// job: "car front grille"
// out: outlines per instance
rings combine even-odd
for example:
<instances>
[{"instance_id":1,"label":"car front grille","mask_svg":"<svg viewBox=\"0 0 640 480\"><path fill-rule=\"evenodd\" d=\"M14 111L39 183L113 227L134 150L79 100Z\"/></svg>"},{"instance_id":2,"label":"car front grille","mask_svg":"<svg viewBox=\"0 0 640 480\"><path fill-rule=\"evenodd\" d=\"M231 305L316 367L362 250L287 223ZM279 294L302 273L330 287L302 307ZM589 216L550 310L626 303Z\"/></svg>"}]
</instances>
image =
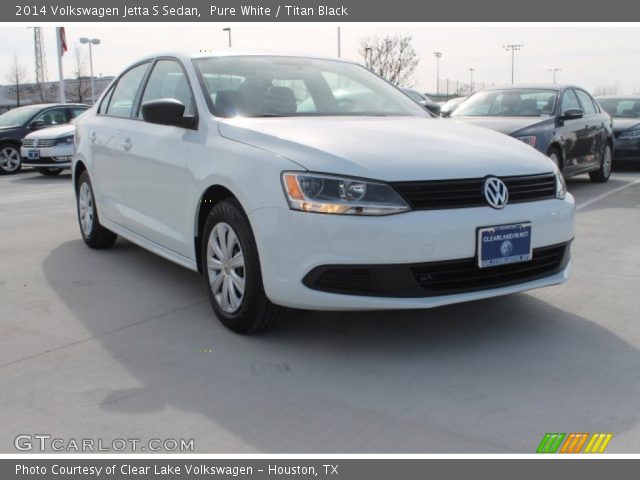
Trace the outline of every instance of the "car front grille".
<instances>
[{"instance_id":1,"label":"car front grille","mask_svg":"<svg viewBox=\"0 0 640 480\"><path fill-rule=\"evenodd\" d=\"M470 179L422 181L394 182L390 184L404 199L413 210L479 207L488 205L483 193L484 178L472 178ZM509 203L518 203L536 201L554 198L556 189L556 179L554 173L534 175L499 177L506 184L509 194Z\"/></svg>"},{"instance_id":2,"label":"car front grille","mask_svg":"<svg viewBox=\"0 0 640 480\"><path fill-rule=\"evenodd\" d=\"M32 147L44 148L51 147L56 144L56 139L37 139L37 146L36 143L36 139L24 139L22 143L23 147L34 148Z\"/></svg>"},{"instance_id":3,"label":"car front grille","mask_svg":"<svg viewBox=\"0 0 640 480\"><path fill-rule=\"evenodd\" d=\"M355 295L387 297L425 297L463 293L503 287L531 281L558 273L567 265L570 255L570 242L533 249L531 261L529 261L479 269L476 257L471 258L415 264L383 265L331 265L316 267L305 276L303 283L311 289L332 293Z\"/></svg>"}]
</instances>

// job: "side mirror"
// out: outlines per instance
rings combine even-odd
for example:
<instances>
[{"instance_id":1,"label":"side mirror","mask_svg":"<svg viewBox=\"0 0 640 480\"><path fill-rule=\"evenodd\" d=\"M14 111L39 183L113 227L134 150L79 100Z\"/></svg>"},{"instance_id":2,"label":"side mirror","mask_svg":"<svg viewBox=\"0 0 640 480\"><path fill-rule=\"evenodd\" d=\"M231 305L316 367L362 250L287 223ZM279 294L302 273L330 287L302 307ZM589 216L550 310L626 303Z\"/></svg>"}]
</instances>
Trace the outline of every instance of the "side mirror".
<instances>
[{"instance_id":1,"label":"side mirror","mask_svg":"<svg viewBox=\"0 0 640 480\"><path fill-rule=\"evenodd\" d=\"M441 115L443 118L447 118L451 116L452 112L451 110L441 110Z\"/></svg>"},{"instance_id":2,"label":"side mirror","mask_svg":"<svg viewBox=\"0 0 640 480\"><path fill-rule=\"evenodd\" d=\"M441 115L440 114L441 106L438 104L424 100L423 100L419 102L423 107L424 108L437 116Z\"/></svg>"},{"instance_id":3,"label":"side mirror","mask_svg":"<svg viewBox=\"0 0 640 480\"><path fill-rule=\"evenodd\" d=\"M560 117L564 120L574 119L578 119L582 118L584 114L583 110L579 109L567 109Z\"/></svg>"},{"instance_id":4,"label":"side mirror","mask_svg":"<svg viewBox=\"0 0 640 480\"><path fill-rule=\"evenodd\" d=\"M193 128L195 121L195 117L184 117L185 105L176 99L168 98L146 101L142 106L142 116L144 120L150 123L172 126L176 126L184 128Z\"/></svg>"},{"instance_id":5,"label":"side mirror","mask_svg":"<svg viewBox=\"0 0 640 480\"><path fill-rule=\"evenodd\" d=\"M28 126L29 129L32 130L36 130L41 129L47 126L49 126L43 121L32 121Z\"/></svg>"}]
</instances>

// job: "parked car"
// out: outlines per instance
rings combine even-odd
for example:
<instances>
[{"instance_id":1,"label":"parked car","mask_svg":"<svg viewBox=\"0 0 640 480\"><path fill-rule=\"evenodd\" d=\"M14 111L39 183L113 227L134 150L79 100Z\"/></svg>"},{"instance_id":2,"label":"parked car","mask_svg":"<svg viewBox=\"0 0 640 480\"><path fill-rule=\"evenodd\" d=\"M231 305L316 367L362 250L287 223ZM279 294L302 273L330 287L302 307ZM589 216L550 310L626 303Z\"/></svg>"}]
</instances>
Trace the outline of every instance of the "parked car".
<instances>
[{"instance_id":1,"label":"parked car","mask_svg":"<svg viewBox=\"0 0 640 480\"><path fill-rule=\"evenodd\" d=\"M71 162L74 151L74 138L75 126L71 124L65 124L58 126L47 128L28 134L22 141L21 155L23 166L29 166L34 167L37 171L43 175L50 176L57 175L66 169L71 167Z\"/></svg>"},{"instance_id":2,"label":"parked car","mask_svg":"<svg viewBox=\"0 0 640 480\"><path fill-rule=\"evenodd\" d=\"M441 107L441 117L448 117L466 100L467 96L460 96L462 97L457 97L449 100L444 103Z\"/></svg>"},{"instance_id":3,"label":"parked car","mask_svg":"<svg viewBox=\"0 0 640 480\"><path fill-rule=\"evenodd\" d=\"M16 108L0 115L0 174L12 174L20 171L22 164L22 158L20 152L22 139L28 134L36 130L67 123L89 108L89 105L77 104L40 104Z\"/></svg>"},{"instance_id":4,"label":"parked car","mask_svg":"<svg viewBox=\"0 0 640 480\"><path fill-rule=\"evenodd\" d=\"M427 110L435 115L439 116L441 109L441 105L431 99L426 95L419 92L413 89L405 88L400 88L407 96Z\"/></svg>"},{"instance_id":5,"label":"parked car","mask_svg":"<svg viewBox=\"0 0 640 480\"><path fill-rule=\"evenodd\" d=\"M510 137L457 122L439 121L393 87L358 64L340 60L287 56L225 54L190 56L167 54L143 59L126 69L102 96L97 105L77 121L73 174L81 236L90 248L110 248L119 235L163 257L202 274L215 315L228 328L245 334L270 327L284 307L326 310L419 309L497 296L565 282L569 276L575 205L556 166L546 156ZM365 99L370 96L380 99L375 111ZM345 91L354 92L350 102ZM333 92L342 92L338 102ZM303 113L297 108L306 101Z\"/></svg>"},{"instance_id":6,"label":"parked car","mask_svg":"<svg viewBox=\"0 0 640 480\"><path fill-rule=\"evenodd\" d=\"M633 97L625 96L606 96L601 97L596 97L602 108L613 118L613 130L615 138L615 143L614 160L618 161L623 160L640 160L640 96Z\"/></svg>"},{"instance_id":7,"label":"parked car","mask_svg":"<svg viewBox=\"0 0 640 480\"><path fill-rule=\"evenodd\" d=\"M611 118L585 90L577 86L543 85L501 87L480 91L472 95L459 107L454 111L451 117L469 123L502 132L518 139L547 155L556 163L566 177L588 172L592 182L606 182L610 176L614 143Z\"/></svg>"}]
</instances>

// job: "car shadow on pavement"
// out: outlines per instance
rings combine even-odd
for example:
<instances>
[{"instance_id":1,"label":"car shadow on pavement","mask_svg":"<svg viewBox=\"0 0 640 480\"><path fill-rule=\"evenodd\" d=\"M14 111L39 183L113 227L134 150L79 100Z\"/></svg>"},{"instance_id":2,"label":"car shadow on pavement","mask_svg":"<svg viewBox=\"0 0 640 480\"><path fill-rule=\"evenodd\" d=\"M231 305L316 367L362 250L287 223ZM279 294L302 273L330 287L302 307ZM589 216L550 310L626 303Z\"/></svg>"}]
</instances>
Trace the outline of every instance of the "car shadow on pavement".
<instances>
[{"instance_id":1,"label":"car shadow on pavement","mask_svg":"<svg viewBox=\"0 0 640 480\"><path fill-rule=\"evenodd\" d=\"M47 281L72 314L115 360L136 379L132 388L116 388L111 380L96 378L91 392L99 392L95 408L124 424L148 414L155 434L194 439L197 452L234 451L218 439L230 435L246 451L281 452L533 452L545 432L614 432L614 439L637 424L640 393L640 352L622 338L590 320L557 307L531 294L521 294L429 310L345 313L290 311L275 330L254 336L239 336L228 331L217 322L209 307L200 277L122 240L109 251L91 251L79 240L60 244L42 263ZM184 425L172 421L170 411L195 412L198 420Z\"/></svg>"},{"instance_id":2,"label":"car shadow on pavement","mask_svg":"<svg viewBox=\"0 0 640 480\"><path fill-rule=\"evenodd\" d=\"M72 178L71 171L65 171L55 176L47 176L36 173L32 175L19 175L12 178L10 183L20 185L18 184L33 185L45 185L68 184Z\"/></svg>"}]
</instances>

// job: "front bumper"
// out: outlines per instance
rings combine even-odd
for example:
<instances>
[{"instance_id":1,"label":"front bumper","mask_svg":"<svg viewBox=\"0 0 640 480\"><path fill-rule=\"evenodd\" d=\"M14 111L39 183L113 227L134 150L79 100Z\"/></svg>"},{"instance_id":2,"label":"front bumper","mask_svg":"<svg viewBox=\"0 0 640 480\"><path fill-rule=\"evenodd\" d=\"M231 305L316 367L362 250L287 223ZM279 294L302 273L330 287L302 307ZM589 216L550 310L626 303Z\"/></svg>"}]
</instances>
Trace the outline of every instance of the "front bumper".
<instances>
[{"instance_id":1,"label":"front bumper","mask_svg":"<svg viewBox=\"0 0 640 480\"><path fill-rule=\"evenodd\" d=\"M56 146L40 148L36 147L21 148L22 166L27 166L47 168L70 168L71 166L74 149L73 145L60 145ZM40 158L35 160L29 159L29 151L33 150L38 150Z\"/></svg>"},{"instance_id":2,"label":"front bumper","mask_svg":"<svg viewBox=\"0 0 640 480\"><path fill-rule=\"evenodd\" d=\"M561 270L542 278L495 288L483 288L456 294L401 297L397 296L353 295L320 291L310 288L302 281L314 268L329 265L380 265L417 264L476 257L476 228L528 221L532 223L532 245L533 249L570 242L574 235L575 202L569 193L565 200L549 200L509 205L502 210L495 210L489 207L444 210L416 211L384 217L361 217L307 213L276 207L263 208L253 211L249 216L259 250L265 292L273 303L291 307L324 310L411 309L427 308L502 295L560 283L567 280L571 267L570 260Z\"/></svg>"},{"instance_id":3,"label":"front bumper","mask_svg":"<svg viewBox=\"0 0 640 480\"><path fill-rule=\"evenodd\" d=\"M616 139L615 141L614 160L640 160L640 140L636 139L630 140L624 140Z\"/></svg>"}]
</instances>

